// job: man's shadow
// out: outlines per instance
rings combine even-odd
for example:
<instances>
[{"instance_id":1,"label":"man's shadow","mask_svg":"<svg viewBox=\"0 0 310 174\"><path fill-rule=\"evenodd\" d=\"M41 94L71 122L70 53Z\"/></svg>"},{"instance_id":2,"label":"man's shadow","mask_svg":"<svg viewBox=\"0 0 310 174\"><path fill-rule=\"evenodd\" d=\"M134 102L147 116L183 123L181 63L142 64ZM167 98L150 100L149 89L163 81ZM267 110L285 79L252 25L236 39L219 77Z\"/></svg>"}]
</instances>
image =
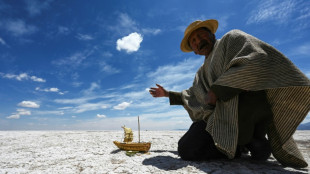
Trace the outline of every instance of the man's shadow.
<instances>
[{"instance_id":1,"label":"man's shadow","mask_svg":"<svg viewBox=\"0 0 310 174\"><path fill-rule=\"evenodd\" d=\"M149 165L157 167L158 169L167 170L165 171L177 170L181 168L186 167L188 164L184 162L182 162L182 160L178 158L174 158L170 156L157 156L153 157L146 159L141 163L144 165Z\"/></svg>"},{"instance_id":2,"label":"man's shadow","mask_svg":"<svg viewBox=\"0 0 310 174\"><path fill-rule=\"evenodd\" d=\"M303 174L308 173L308 169L297 169L293 172L286 169L276 161L272 161L260 162L246 158L230 160L226 159L219 160L201 161L185 161L180 158L176 158L169 156L156 156L149 158L145 159L142 163L144 165L150 165L162 170L168 171L177 170L188 166L192 166L206 173L219 172L224 172L222 173L230 172L234 173L234 172L238 173L238 169L243 169L241 170L248 173L255 172L267 172L271 171L281 173L288 173Z\"/></svg>"}]
</instances>

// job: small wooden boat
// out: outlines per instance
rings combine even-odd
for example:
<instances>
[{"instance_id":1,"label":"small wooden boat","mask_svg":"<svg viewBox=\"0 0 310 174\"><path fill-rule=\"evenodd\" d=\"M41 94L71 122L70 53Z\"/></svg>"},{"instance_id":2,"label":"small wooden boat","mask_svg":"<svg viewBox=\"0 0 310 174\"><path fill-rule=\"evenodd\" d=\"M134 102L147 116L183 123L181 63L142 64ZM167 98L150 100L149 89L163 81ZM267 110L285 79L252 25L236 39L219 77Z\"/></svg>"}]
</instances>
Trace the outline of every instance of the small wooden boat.
<instances>
[{"instance_id":1,"label":"small wooden boat","mask_svg":"<svg viewBox=\"0 0 310 174\"><path fill-rule=\"evenodd\" d=\"M149 151L150 147L151 147L151 143L149 142L140 142L140 131L139 116L138 118L138 122L139 138L139 142L132 142L133 140L133 133L131 128L128 128L124 126L121 127L124 129L124 138L123 142L115 141L112 142L119 148L119 149L129 151L138 151L145 152Z\"/></svg>"},{"instance_id":2,"label":"small wooden boat","mask_svg":"<svg viewBox=\"0 0 310 174\"><path fill-rule=\"evenodd\" d=\"M146 142L144 143L142 142L138 143L140 142L134 143L136 142L130 142L126 143L117 141L113 141L113 142L119 149L129 151L138 151L145 152L149 151L150 147L151 147L151 143L150 142Z\"/></svg>"}]
</instances>

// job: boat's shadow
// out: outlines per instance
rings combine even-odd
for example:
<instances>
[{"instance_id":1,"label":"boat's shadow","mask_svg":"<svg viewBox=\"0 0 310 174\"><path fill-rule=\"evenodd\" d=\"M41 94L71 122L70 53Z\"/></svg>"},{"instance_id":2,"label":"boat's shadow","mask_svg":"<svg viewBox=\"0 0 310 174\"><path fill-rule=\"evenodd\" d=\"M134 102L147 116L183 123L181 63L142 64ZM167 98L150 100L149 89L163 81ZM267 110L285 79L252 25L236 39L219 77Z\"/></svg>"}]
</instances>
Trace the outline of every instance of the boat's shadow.
<instances>
[{"instance_id":1,"label":"boat's shadow","mask_svg":"<svg viewBox=\"0 0 310 174\"><path fill-rule=\"evenodd\" d=\"M111 150L110 154L115 154L121 152L123 150L117 149L112 151Z\"/></svg>"}]
</instances>

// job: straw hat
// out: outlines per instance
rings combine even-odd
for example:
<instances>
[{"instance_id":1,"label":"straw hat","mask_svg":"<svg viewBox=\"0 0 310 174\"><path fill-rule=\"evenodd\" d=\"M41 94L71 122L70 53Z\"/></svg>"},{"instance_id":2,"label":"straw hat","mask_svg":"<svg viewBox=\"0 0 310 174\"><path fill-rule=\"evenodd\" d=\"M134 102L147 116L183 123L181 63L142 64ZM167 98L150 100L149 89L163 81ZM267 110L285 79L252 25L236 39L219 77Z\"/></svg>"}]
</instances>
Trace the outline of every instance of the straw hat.
<instances>
[{"instance_id":1,"label":"straw hat","mask_svg":"<svg viewBox=\"0 0 310 174\"><path fill-rule=\"evenodd\" d=\"M209 29L214 35L218 27L218 21L213 19L209 19L211 20L207 20L203 21L199 20L195 21L189 25L186 29L184 33L184 37L181 43L181 50L184 52L189 52L193 51L188 42L188 38L191 34L194 31L199 28L200 28L204 27Z\"/></svg>"}]
</instances>

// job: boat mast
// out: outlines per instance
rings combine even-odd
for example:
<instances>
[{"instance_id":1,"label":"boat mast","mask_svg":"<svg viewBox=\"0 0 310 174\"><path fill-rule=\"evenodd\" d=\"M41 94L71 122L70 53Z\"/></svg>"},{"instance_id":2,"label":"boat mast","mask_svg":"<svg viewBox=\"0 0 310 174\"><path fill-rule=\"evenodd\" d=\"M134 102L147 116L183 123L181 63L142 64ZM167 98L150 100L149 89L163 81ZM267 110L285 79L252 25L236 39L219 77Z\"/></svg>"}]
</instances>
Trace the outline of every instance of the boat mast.
<instances>
[{"instance_id":1,"label":"boat mast","mask_svg":"<svg viewBox=\"0 0 310 174\"><path fill-rule=\"evenodd\" d=\"M140 128L139 115L138 117L138 130L139 142L140 144Z\"/></svg>"}]
</instances>

